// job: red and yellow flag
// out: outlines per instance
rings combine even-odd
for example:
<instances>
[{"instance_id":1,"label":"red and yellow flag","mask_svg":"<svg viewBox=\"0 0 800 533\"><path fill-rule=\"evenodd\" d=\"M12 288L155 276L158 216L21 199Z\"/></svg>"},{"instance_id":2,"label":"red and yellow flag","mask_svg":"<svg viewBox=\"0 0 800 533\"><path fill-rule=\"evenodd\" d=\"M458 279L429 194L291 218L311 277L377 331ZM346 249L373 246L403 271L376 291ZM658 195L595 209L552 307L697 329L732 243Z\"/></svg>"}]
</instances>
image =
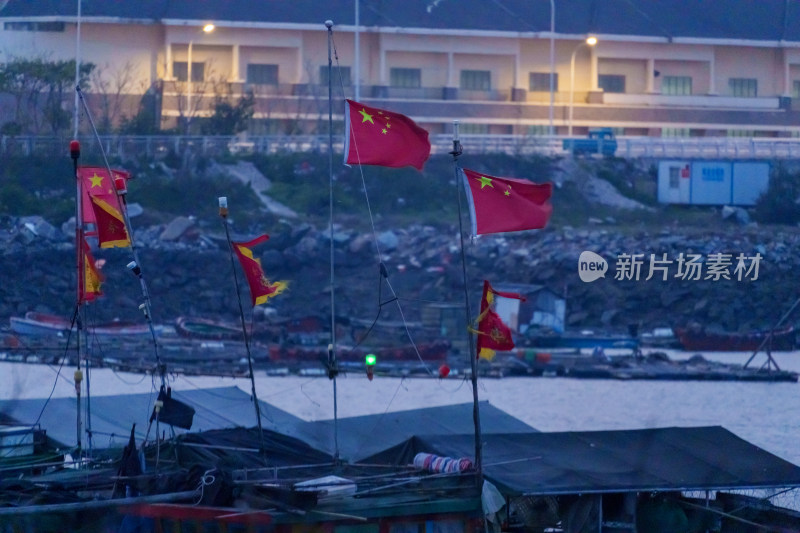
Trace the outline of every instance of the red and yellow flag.
<instances>
[{"instance_id":1,"label":"red and yellow flag","mask_svg":"<svg viewBox=\"0 0 800 533\"><path fill-rule=\"evenodd\" d=\"M552 183L537 184L523 179L494 177L466 169L461 169L471 217L473 235L508 232L544 228L553 212L549 200L552 194Z\"/></svg>"},{"instance_id":2,"label":"red and yellow flag","mask_svg":"<svg viewBox=\"0 0 800 533\"><path fill-rule=\"evenodd\" d=\"M93 197L101 199L119 211L121 209L115 189L115 187L121 187L127 189L127 182L130 178L130 173L126 171L116 169L112 169L112 173L114 180L110 178L107 169L100 167L85 166L78 169L78 176L82 183L83 194L82 209L82 218L84 224L91 224L95 223L95 217L91 199Z\"/></svg>"},{"instance_id":3,"label":"red and yellow flag","mask_svg":"<svg viewBox=\"0 0 800 533\"><path fill-rule=\"evenodd\" d=\"M368 106L348 99L345 111L346 133L344 151L346 164L374 165L390 167L412 166L420 170L430 155L431 147L426 131L405 115Z\"/></svg>"},{"instance_id":4,"label":"red and yellow flag","mask_svg":"<svg viewBox=\"0 0 800 533\"><path fill-rule=\"evenodd\" d=\"M263 271L260 260L254 257L251 249L252 247L269 239L268 235L265 234L246 242L232 242L233 248L238 258L243 269L250 288L252 303L253 306L259 305L265 303L268 299L281 293L287 288L287 283L282 281L271 283L266 277Z\"/></svg>"},{"instance_id":5,"label":"red and yellow flag","mask_svg":"<svg viewBox=\"0 0 800 533\"><path fill-rule=\"evenodd\" d=\"M477 319L477 329L472 329L477 335L477 357L486 359L490 361L494 358L496 351L505 351L512 350L515 346L510 329L493 309L493 305L495 296L525 300L524 296L514 293L497 291L492 288L489 282L485 280L481 302L480 313Z\"/></svg>"},{"instance_id":6,"label":"red and yellow flag","mask_svg":"<svg viewBox=\"0 0 800 533\"><path fill-rule=\"evenodd\" d=\"M93 301L98 297L102 295L101 284L105 279L100 272L97 263L91 254L90 247L84 238L80 244L83 256L82 258L83 266L82 282L80 285L81 290L80 299L80 303Z\"/></svg>"},{"instance_id":7,"label":"red and yellow flag","mask_svg":"<svg viewBox=\"0 0 800 533\"><path fill-rule=\"evenodd\" d=\"M98 240L101 248L122 247L130 246L131 243L122 213L112 205L104 200L97 197L92 196L91 201L94 213Z\"/></svg>"}]
</instances>

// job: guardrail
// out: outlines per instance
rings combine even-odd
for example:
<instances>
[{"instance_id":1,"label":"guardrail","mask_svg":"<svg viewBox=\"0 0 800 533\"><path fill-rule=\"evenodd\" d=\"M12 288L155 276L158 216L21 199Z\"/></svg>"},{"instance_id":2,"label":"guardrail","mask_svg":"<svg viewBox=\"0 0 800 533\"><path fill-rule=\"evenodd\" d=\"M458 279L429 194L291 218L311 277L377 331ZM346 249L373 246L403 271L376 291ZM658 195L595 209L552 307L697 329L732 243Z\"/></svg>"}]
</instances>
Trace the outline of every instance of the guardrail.
<instances>
[{"instance_id":1,"label":"guardrail","mask_svg":"<svg viewBox=\"0 0 800 533\"><path fill-rule=\"evenodd\" d=\"M158 159L171 153L182 154L188 150L207 157L218 157L230 154L254 153L309 152L328 153L328 135L264 136L252 136L245 139L227 136L100 136L103 148L108 156L126 159L141 156ZM719 137L685 138L618 137L616 156L626 158L664 159L669 158L692 159L800 159L800 138L735 138ZM503 153L510 155L540 155L561 156L570 155L563 148L564 136L478 135L460 135L464 151L470 154ZM68 155L69 138L41 136L1 136L0 141L0 156L27 155ZM431 135L432 153L445 154L452 150L452 136L447 134ZM96 138L80 139L84 155L100 155L100 145ZM333 153L341 153L343 149L342 135L334 137Z\"/></svg>"}]
</instances>

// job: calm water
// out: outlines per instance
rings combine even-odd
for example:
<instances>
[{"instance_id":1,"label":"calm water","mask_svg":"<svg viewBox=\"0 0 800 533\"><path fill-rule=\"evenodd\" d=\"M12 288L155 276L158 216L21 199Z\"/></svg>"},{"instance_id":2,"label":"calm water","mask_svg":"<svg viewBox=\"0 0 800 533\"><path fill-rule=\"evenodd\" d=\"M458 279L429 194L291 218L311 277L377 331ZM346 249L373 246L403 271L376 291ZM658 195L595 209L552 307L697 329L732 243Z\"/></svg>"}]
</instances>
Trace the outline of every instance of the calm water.
<instances>
[{"instance_id":1,"label":"calm water","mask_svg":"<svg viewBox=\"0 0 800 533\"><path fill-rule=\"evenodd\" d=\"M800 387L797 383L697 382L586 380L561 378L506 378L502 379L481 379L478 396L542 431L623 429L675 426L721 425L752 443L796 464L800 464ZM471 384L459 379L407 379L376 377L371 383L361 373L341 376L337 381L339 417L350 416L472 401ZM257 391L259 398L306 420L333 418L332 383L325 377L271 377L257 375ZM44 398L50 393L57 375L54 367L0 362L0 398ZM151 391L151 378L99 369L91 373L92 396ZM177 377L171 385L177 390L201 387L237 385L246 392L250 390L249 380L227 378ZM54 397L74 396L71 367L57 379ZM800 371L800 352L776 354L775 358L782 369ZM750 354L708 354L707 359L743 363ZM686 357L690 354L670 353L673 358Z\"/></svg>"}]
</instances>

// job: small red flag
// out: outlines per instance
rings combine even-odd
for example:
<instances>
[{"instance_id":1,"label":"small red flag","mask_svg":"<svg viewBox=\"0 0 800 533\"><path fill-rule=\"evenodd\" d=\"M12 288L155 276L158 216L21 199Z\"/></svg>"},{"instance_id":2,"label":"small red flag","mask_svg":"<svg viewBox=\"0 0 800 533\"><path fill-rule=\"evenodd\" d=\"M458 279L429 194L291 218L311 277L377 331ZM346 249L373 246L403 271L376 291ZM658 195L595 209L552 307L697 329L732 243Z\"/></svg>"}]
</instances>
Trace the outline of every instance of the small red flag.
<instances>
[{"instance_id":1,"label":"small red flag","mask_svg":"<svg viewBox=\"0 0 800 533\"><path fill-rule=\"evenodd\" d=\"M104 200L92 195L91 200L93 208L99 244L101 248L122 247L130 246L131 243L123 216L119 210Z\"/></svg>"},{"instance_id":2,"label":"small red flag","mask_svg":"<svg viewBox=\"0 0 800 533\"><path fill-rule=\"evenodd\" d=\"M473 330L477 335L477 357L492 360L496 351L506 351L511 350L515 347L510 329L493 309L494 296L524 300L524 296L514 293L497 291L492 288L489 282L485 280L481 302L480 313L477 319L477 329Z\"/></svg>"},{"instance_id":3,"label":"small red flag","mask_svg":"<svg viewBox=\"0 0 800 533\"><path fill-rule=\"evenodd\" d=\"M287 286L286 282L281 281L272 283L267 279L263 271L260 260L254 257L251 248L256 245L269 239L268 235L265 234L246 242L232 242L233 247L243 269L250 288L252 303L253 307L264 303L270 298L283 292Z\"/></svg>"},{"instance_id":4,"label":"small red flag","mask_svg":"<svg viewBox=\"0 0 800 533\"><path fill-rule=\"evenodd\" d=\"M466 169L461 169L471 216L473 235L508 232L545 228L553 209L549 202L552 192L552 183L537 184L523 179L494 177Z\"/></svg>"},{"instance_id":5,"label":"small red flag","mask_svg":"<svg viewBox=\"0 0 800 533\"><path fill-rule=\"evenodd\" d=\"M345 108L346 135L344 150L346 164L374 165L390 167L412 166L420 170L430 155L431 147L426 131L405 115L368 106L348 99Z\"/></svg>"},{"instance_id":6,"label":"small red flag","mask_svg":"<svg viewBox=\"0 0 800 533\"><path fill-rule=\"evenodd\" d=\"M83 257L83 283L79 284L81 288L80 303L93 301L98 297L102 295L101 284L105 279L99 271L98 266L91 253L90 247L84 238L80 244Z\"/></svg>"}]
</instances>

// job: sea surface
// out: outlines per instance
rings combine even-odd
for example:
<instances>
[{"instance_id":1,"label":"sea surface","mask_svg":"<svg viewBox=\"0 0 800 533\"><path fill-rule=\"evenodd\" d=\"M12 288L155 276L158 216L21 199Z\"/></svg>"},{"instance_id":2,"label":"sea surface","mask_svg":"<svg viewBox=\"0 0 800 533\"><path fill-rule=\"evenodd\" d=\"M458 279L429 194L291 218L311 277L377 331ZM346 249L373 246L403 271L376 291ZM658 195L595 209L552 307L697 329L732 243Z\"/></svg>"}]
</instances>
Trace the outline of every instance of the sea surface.
<instances>
[{"instance_id":1,"label":"sea surface","mask_svg":"<svg viewBox=\"0 0 800 533\"><path fill-rule=\"evenodd\" d=\"M756 445L795 464L800 465L800 383L780 383L671 381L633 381L514 377L500 379L480 378L478 397L542 431L597 430L720 425ZM380 413L421 407L472 402L472 383L454 375L445 379L375 377L371 382L361 373L342 374L336 381L338 417ZM308 420L333 419L333 384L326 377L274 376L256 373L256 389L259 399ZM46 398L52 391L55 397L74 396L73 369L31 364L3 362L0 366L0 398ZM109 369L96 369L90 374L92 396L152 391L155 387L150 376L114 372ZM250 379L186 376L170 377L174 390L235 385L245 391L250 392ZM772 355L782 370L800 371L800 352L782 352ZM706 359L742 364L750 357L749 353L708 353ZM690 357L690 353L668 352L673 359ZM753 362L760 365L765 360L760 354Z\"/></svg>"}]
</instances>

